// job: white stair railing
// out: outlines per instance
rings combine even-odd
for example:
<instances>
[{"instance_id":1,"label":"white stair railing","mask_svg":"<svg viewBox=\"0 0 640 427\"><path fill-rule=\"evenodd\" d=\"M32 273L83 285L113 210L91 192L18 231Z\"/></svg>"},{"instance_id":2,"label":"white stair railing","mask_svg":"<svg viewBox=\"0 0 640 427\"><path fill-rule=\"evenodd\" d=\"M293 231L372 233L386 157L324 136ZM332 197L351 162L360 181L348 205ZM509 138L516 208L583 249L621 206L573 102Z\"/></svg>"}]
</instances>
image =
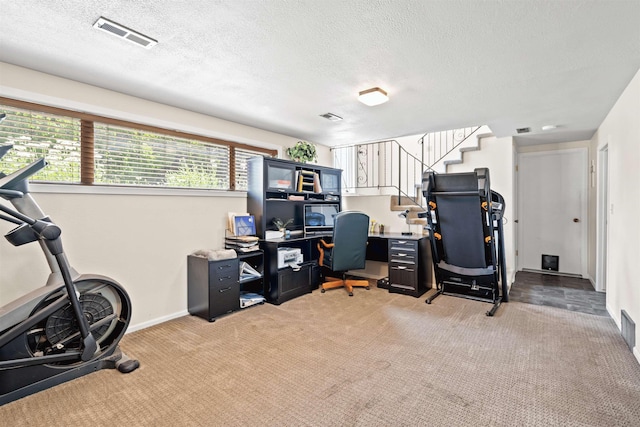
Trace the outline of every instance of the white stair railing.
<instances>
[{"instance_id":1,"label":"white stair railing","mask_svg":"<svg viewBox=\"0 0 640 427\"><path fill-rule=\"evenodd\" d=\"M337 147L331 149L335 167L343 170L342 179L342 188L346 193L363 194L373 190L377 192L388 190L389 194L397 195L399 205L403 197L411 199L412 203L418 206L422 206L422 198L417 190L421 184L423 172L431 170L449 154L480 129L480 126L440 132L427 133L420 138L418 142L421 146L421 159L410 153L395 140L387 140L376 142Z\"/></svg>"}]
</instances>

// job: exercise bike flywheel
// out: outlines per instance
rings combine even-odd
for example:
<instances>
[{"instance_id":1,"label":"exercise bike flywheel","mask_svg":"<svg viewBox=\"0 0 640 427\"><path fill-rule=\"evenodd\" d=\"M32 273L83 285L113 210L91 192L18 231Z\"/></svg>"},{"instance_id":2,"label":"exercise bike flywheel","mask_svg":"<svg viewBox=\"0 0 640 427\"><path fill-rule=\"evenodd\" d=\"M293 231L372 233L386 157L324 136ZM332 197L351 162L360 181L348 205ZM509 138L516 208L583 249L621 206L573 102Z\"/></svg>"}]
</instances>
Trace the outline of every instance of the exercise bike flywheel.
<instances>
[{"instance_id":1,"label":"exercise bike flywheel","mask_svg":"<svg viewBox=\"0 0 640 427\"><path fill-rule=\"evenodd\" d=\"M77 333L79 329L72 307L70 305L55 312L47 319L45 327L45 334L48 340L51 344L56 345L70 336ZM90 293L81 295L79 300L85 317L90 326L110 315L113 314L113 309L108 299L99 294ZM92 330L93 337L98 341L109 328L109 323Z\"/></svg>"}]
</instances>

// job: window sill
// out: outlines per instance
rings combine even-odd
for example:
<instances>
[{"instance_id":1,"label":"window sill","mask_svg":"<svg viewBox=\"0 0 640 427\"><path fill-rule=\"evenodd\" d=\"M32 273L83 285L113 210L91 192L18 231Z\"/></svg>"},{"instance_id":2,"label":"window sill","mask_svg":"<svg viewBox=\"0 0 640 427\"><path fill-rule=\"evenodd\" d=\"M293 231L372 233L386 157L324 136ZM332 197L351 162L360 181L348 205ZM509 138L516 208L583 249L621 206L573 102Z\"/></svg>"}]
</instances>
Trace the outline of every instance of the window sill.
<instances>
[{"instance_id":1,"label":"window sill","mask_svg":"<svg viewBox=\"0 0 640 427\"><path fill-rule=\"evenodd\" d=\"M130 195L143 196L183 196L206 197L237 197L242 198L246 197L246 191L232 191L205 189L172 188L154 187L138 187L99 185L65 184L29 183L30 192L37 193L80 194Z\"/></svg>"}]
</instances>

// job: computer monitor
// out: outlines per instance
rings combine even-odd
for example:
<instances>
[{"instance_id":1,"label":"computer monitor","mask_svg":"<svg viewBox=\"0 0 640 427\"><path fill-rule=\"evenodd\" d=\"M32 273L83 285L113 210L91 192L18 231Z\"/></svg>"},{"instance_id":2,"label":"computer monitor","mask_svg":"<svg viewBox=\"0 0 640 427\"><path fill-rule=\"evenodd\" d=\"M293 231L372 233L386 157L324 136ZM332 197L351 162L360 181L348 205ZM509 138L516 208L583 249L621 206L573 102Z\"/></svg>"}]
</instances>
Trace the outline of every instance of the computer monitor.
<instances>
[{"instance_id":1,"label":"computer monitor","mask_svg":"<svg viewBox=\"0 0 640 427\"><path fill-rule=\"evenodd\" d=\"M334 218L340 211L340 206L337 204L324 204L319 203L315 204L304 204L304 229L305 233L332 232L334 224Z\"/></svg>"}]
</instances>

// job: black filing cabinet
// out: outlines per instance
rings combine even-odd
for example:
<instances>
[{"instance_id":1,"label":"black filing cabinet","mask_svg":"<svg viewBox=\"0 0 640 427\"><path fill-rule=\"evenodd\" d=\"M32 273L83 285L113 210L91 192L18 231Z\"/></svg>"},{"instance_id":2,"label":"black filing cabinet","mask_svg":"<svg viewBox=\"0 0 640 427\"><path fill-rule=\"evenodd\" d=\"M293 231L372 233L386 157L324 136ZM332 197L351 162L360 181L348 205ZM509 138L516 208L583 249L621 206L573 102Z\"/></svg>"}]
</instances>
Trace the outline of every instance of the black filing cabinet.
<instances>
[{"instance_id":1,"label":"black filing cabinet","mask_svg":"<svg viewBox=\"0 0 640 427\"><path fill-rule=\"evenodd\" d=\"M198 316L213 322L215 318L240 309L239 259L235 258L211 261L206 258L188 255L188 310L190 314Z\"/></svg>"},{"instance_id":2,"label":"black filing cabinet","mask_svg":"<svg viewBox=\"0 0 640 427\"><path fill-rule=\"evenodd\" d=\"M389 292L399 293L419 297L431 288L431 274L432 266L429 237L425 237L401 239L388 239L388 246Z\"/></svg>"}]
</instances>

